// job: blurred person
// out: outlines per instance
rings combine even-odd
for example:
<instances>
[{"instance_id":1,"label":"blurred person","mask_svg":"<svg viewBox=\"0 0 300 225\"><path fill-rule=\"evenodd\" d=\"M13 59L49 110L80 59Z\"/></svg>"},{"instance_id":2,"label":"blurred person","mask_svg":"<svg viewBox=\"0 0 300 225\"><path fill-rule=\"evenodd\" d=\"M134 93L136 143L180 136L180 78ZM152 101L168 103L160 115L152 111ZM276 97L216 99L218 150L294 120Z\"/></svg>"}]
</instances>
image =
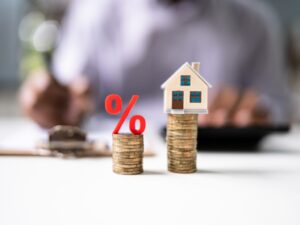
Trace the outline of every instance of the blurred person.
<instances>
[{"instance_id":1,"label":"blurred person","mask_svg":"<svg viewBox=\"0 0 300 225\"><path fill-rule=\"evenodd\" d=\"M291 108L292 112L293 112L291 116L291 121L295 123L299 123L300 121L300 97L299 99L300 93L300 22L296 22L290 26L287 39L287 53L289 73L289 83L291 98L291 103L292 101Z\"/></svg>"},{"instance_id":2,"label":"blurred person","mask_svg":"<svg viewBox=\"0 0 300 225\"><path fill-rule=\"evenodd\" d=\"M77 0L72 2L64 21L53 63L53 75L38 71L23 84L20 94L21 105L26 114L43 127L50 127L56 124L78 124L87 111L100 108L106 95L113 92L118 93L127 99L133 94L139 94L145 99L161 102L163 98L160 86L183 62L201 61L200 73L214 86L210 93L209 115L200 115L199 123L203 125L220 126L227 125L246 126L252 124L281 123L286 122L288 109L286 81L284 67L282 43L276 18L267 6L260 2L255 1L221 0L103 0Z\"/></svg>"}]
</instances>

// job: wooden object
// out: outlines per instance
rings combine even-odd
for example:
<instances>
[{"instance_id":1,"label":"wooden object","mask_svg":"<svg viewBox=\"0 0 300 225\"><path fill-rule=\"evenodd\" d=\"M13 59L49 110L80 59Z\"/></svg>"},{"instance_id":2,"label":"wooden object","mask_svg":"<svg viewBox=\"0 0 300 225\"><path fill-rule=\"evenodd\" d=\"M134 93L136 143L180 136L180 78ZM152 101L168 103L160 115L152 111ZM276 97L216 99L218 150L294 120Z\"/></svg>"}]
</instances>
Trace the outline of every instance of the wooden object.
<instances>
[{"instance_id":1,"label":"wooden object","mask_svg":"<svg viewBox=\"0 0 300 225\"><path fill-rule=\"evenodd\" d=\"M49 130L49 135L48 140L42 140L38 141L34 149L0 149L0 156L47 156L70 157L103 157L108 156L109 158L112 154L107 144L99 141L90 141L86 139L87 134L78 127L70 126L66 126L58 125ZM154 151L146 151L145 155L150 156L154 155Z\"/></svg>"}]
</instances>

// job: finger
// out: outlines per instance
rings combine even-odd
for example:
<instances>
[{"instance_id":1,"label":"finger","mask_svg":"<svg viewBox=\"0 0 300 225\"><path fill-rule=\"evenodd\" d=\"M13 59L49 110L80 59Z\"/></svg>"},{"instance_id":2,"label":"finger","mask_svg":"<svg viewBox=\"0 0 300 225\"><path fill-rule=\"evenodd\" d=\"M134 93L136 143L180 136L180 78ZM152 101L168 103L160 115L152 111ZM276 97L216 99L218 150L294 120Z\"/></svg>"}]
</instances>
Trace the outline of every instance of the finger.
<instances>
[{"instance_id":1,"label":"finger","mask_svg":"<svg viewBox=\"0 0 300 225\"><path fill-rule=\"evenodd\" d=\"M28 94L30 91L31 102L32 106L43 104L48 104L48 102L56 102L61 104L62 102L66 102L68 97L68 90L67 88L62 86L57 83L48 75L44 73L40 74L37 74L32 77L25 85L25 90L26 88Z\"/></svg>"},{"instance_id":2,"label":"finger","mask_svg":"<svg viewBox=\"0 0 300 225\"><path fill-rule=\"evenodd\" d=\"M93 110L94 109L94 105L92 101L91 94L91 85L87 78L82 76L81 76L72 82L69 88L73 101L74 104L79 108L86 112L89 112Z\"/></svg>"},{"instance_id":3,"label":"finger","mask_svg":"<svg viewBox=\"0 0 300 225\"><path fill-rule=\"evenodd\" d=\"M36 102L34 106L34 108L39 108L44 106L45 105L52 105L53 107L57 107L61 109L64 109L68 107L70 97L68 92L67 92L63 94L62 93L58 95L57 93L54 93L54 91L49 91L48 93L44 93L41 95L36 94Z\"/></svg>"},{"instance_id":4,"label":"finger","mask_svg":"<svg viewBox=\"0 0 300 225\"><path fill-rule=\"evenodd\" d=\"M34 74L30 76L30 77L26 82L27 86L33 89L37 94L41 94L46 93L48 94L49 90L51 90L51 93L59 93L64 92L68 89L67 88L57 83L50 75L43 71L35 73Z\"/></svg>"},{"instance_id":5,"label":"finger","mask_svg":"<svg viewBox=\"0 0 300 225\"><path fill-rule=\"evenodd\" d=\"M215 127L221 127L227 124L227 120L229 112L229 109L222 108L224 109L218 109L213 111L213 112L210 116L209 121L210 125L211 125Z\"/></svg>"},{"instance_id":6,"label":"finger","mask_svg":"<svg viewBox=\"0 0 300 225\"><path fill-rule=\"evenodd\" d=\"M55 93L55 89L50 89L46 92L40 93L36 93L36 90L29 90L31 89L27 90L28 96L30 96L30 104L27 106L33 110L37 110L38 111L41 109L49 107L54 108L61 111L65 110L68 106L69 102L68 104L69 98L68 93L60 94Z\"/></svg>"},{"instance_id":7,"label":"finger","mask_svg":"<svg viewBox=\"0 0 300 225\"><path fill-rule=\"evenodd\" d=\"M48 99L44 101L38 100L38 97L34 89L25 87L22 87L20 91L19 97L20 103L22 110L27 116L35 121L40 125L43 127L49 127L63 122L61 115L62 115L65 108L61 105L67 103L62 103L58 101L52 101Z\"/></svg>"},{"instance_id":8,"label":"finger","mask_svg":"<svg viewBox=\"0 0 300 225\"><path fill-rule=\"evenodd\" d=\"M85 111L80 108L75 104L70 104L63 118L66 123L72 125L78 125L81 121L85 113Z\"/></svg>"},{"instance_id":9,"label":"finger","mask_svg":"<svg viewBox=\"0 0 300 225\"><path fill-rule=\"evenodd\" d=\"M253 113L253 124L259 125L266 124L270 124L271 122L271 116L269 111L265 108L260 107L256 107Z\"/></svg>"},{"instance_id":10,"label":"finger","mask_svg":"<svg viewBox=\"0 0 300 225\"><path fill-rule=\"evenodd\" d=\"M230 122L234 125L240 127L247 126L253 123L253 117L255 109L257 105L258 99L258 95L255 91L251 90L246 90L243 94L235 108L231 116Z\"/></svg>"},{"instance_id":11,"label":"finger","mask_svg":"<svg viewBox=\"0 0 300 225\"><path fill-rule=\"evenodd\" d=\"M47 80L47 84L45 88L43 89L38 90L38 92L43 99L55 99L56 101L60 100L61 101L67 101L67 98L69 98L69 91L67 87L58 83L56 80L49 76L48 75L45 79Z\"/></svg>"},{"instance_id":12,"label":"finger","mask_svg":"<svg viewBox=\"0 0 300 225\"><path fill-rule=\"evenodd\" d=\"M36 99L35 92L30 88L29 88L27 83L24 83L20 89L19 94L19 99L20 105L23 111L26 112L30 109L32 108L32 107L35 103Z\"/></svg>"},{"instance_id":13,"label":"finger","mask_svg":"<svg viewBox=\"0 0 300 225\"><path fill-rule=\"evenodd\" d=\"M27 82L30 88L34 89L36 93L44 92L49 86L50 84L50 79L48 75L46 73L42 72L40 73L36 73L31 76Z\"/></svg>"},{"instance_id":14,"label":"finger","mask_svg":"<svg viewBox=\"0 0 300 225\"><path fill-rule=\"evenodd\" d=\"M75 95L82 96L86 95L90 93L90 83L87 78L83 76L80 76L74 80L70 85L70 91Z\"/></svg>"},{"instance_id":15,"label":"finger","mask_svg":"<svg viewBox=\"0 0 300 225\"><path fill-rule=\"evenodd\" d=\"M219 127L224 125L228 123L228 118L229 118L233 108L238 100L239 95L238 94L238 90L234 88L228 87L226 87L220 90L211 106L208 120L210 125Z\"/></svg>"},{"instance_id":16,"label":"finger","mask_svg":"<svg viewBox=\"0 0 300 225\"><path fill-rule=\"evenodd\" d=\"M28 116L41 126L41 127L46 128L50 128L56 125L60 124L65 125L63 124L67 124L65 120L64 122L62 115L64 114L61 111L56 108L48 106L43 106L45 107L38 109L40 110L34 110L28 111Z\"/></svg>"},{"instance_id":17,"label":"finger","mask_svg":"<svg viewBox=\"0 0 300 225\"><path fill-rule=\"evenodd\" d=\"M209 125L209 120L208 115L199 114L198 117L198 125L204 127Z\"/></svg>"}]
</instances>

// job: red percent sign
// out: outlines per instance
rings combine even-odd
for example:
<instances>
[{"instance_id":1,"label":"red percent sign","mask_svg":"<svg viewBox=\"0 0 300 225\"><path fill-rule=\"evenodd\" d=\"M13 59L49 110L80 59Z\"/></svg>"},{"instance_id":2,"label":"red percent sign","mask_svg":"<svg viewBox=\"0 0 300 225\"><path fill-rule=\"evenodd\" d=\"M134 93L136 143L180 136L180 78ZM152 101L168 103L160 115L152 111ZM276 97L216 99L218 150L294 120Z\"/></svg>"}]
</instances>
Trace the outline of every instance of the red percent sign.
<instances>
[{"instance_id":1,"label":"red percent sign","mask_svg":"<svg viewBox=\"0 0 300 225\"><path fill-rule=\"evenodd\" d=\"M122 99L119 95L115 94L110 94L112 95L107 96L105 100L105 108L107 113L114 115L116 115L120 113L122 109ZM146 127L146 122L144 117L140 115L135 115L131 117L130 122L130 130L133 134L138 135L142 134L144 131ZM133 95L128 105L125 110L122 114L113 132L113 134L118 134L124 122L128 116L133 107L136 103L139 97L138 95ZM136 128L136 122L139 121L139 129Z\"/></svg>"}]
</instances>

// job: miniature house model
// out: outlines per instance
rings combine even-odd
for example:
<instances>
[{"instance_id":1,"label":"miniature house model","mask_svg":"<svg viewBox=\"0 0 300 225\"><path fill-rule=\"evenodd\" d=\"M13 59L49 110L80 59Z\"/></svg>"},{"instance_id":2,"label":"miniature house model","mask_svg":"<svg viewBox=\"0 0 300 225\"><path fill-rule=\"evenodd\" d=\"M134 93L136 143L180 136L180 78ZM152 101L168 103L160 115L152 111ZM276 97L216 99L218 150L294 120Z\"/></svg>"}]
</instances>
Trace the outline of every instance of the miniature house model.
<instances>
[{"instance_id":1,"label":"miniature house model","mask_svg":"<svg viewBox=\"0 0 300 225\"><path fill-rule=\"evenodd\" d=\"M211 88L211 86L199 73L200 63L192 63L192 65L185 63L167 80L162 84L161 88L164 89L164 111L168 113L179 114L208 114L208 88Z\"/></svg>"}]
</instances>

